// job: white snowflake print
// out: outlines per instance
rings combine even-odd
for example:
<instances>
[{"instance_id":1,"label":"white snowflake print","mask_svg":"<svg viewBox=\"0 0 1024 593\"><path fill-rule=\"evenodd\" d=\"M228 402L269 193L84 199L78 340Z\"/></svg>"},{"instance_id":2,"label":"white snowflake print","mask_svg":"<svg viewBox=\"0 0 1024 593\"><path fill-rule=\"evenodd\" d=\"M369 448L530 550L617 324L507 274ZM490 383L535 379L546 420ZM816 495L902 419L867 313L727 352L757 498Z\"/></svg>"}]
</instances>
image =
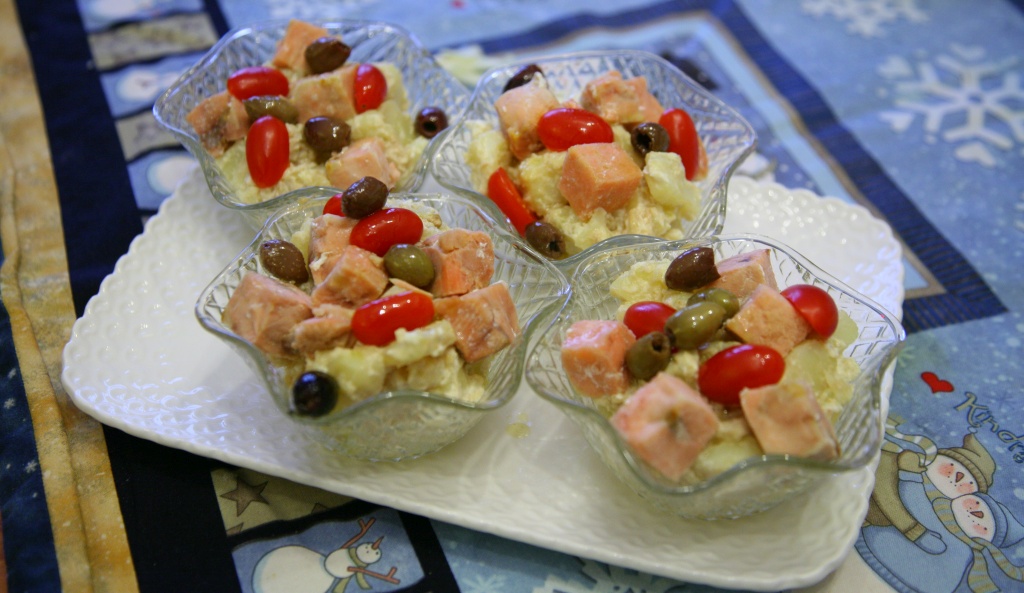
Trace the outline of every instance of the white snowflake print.
<instances>
[{"instance_id":1,"label":"white snowflake print","mask_svg":"<svg viewBox=\"0 0 1024 593\"><path fill-rule=\"evenodd\" d=\"M902 18L914 23L926 21L928 17L916 5L916 0L803 0L802 7L807 14L818 17L830 14L842 21L847 21L847 31L867 38L884 36L883 25L894 22Z\"/></svg>"},{"instance_id":2,"label":"white snowflake print","mask_svg":"<svg viewBox=\"0 0 1024 593\"><path fill-rule=\"evenodd\" d=\"M459 584L466 593L500 593L504 591L505 577L498 575L494 575L482 576L478 575L466 583Z\"/></svg>"},{"instance_id":3,"label":"white snowflake print","mask_svg":"<svg viewBox=\"0 0 1024 593\"><path fill-rule=\"evenodd\" d=\"M25 473L34 473L38 468L38 462L35 460L31 460L26 464L24 469Z\"/></svg>"},{"instance_id":4,"label":"white snowflake print","mask_svg":"<svg viewBox=\"0 0 1024 593\"><path fill-rule=\"evenodd\" d=\"M588 585L574 581L566 581L554 576L549 576L542 587L533 589L533 593L680 593L686 590L686 585L674 580L583 559L581 571L590 583L590 588L582 588Z\"/></svg>"},{"instance_id":5,"label":"white snowflake print","mask_svg":"<svg viewBox=\"0 0 1024 593\"><path fill-rule=\"evenodd\" d=\"M893 82L895 110L882 112L880 116L897 134L905 131L919 119L929 142L940 140L955 145L955 155L961 162L974 162L986 167L995 167L999 156L992 149L1008 152L1024 145L1024 92L1021 83L1020 60L1014 56L999 60L986 60L985 49L952 44L949 53L931 56L912 62L904 57L890 57L878 70L881 76Z\"/></svg>"}]
</instances>

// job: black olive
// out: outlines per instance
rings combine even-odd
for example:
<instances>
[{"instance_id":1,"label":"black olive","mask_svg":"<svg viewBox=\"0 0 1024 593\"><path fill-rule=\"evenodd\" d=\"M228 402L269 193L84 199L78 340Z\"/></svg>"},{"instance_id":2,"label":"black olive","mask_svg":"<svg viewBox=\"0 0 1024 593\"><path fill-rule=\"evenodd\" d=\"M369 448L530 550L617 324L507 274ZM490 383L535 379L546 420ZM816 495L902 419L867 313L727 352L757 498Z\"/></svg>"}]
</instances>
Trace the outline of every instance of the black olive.
<instances>
[{"instance_id":1,"label":"black olive","mask_svg":"<svg viewBox=\"0 0 1024 593\"><path fill-rule=\"evenodd\" d=\"M357 219L364 218L381 209L386 202L389 191L387 185L375 177L367 176L361 178L353 183L342 193L341 206L343 214L347 217Z\"/></svg>"},{"instance_id":2,"label":"black olive","mask_svg":"<svg viewBox=\"0 0 1024 593\"><path fill-rule=\"evenodd\" d=\"M281 96L267 95L269 96L257 96L244 100L243 104L250 122L254 122L261 117L266 115L270 115L286 123L295 124L299 122L299 113L297 109L288 98Z\"/></svg>"},{"instance_id":3,"label":"black olive","mask_svg":"<svg viewBox=\"0 0 1024 593\"><path fill-rule=\"evenodd\" d=\"M665 273L665 282L667 287L674 290L692 291L705 286L718 279L720 276L715 265L715 258L714 251L709 247L694 247L679 254L670 264Z\"/></svg>"},{"instance_id":4,"label":"black olive","mask_svg":"<svg viewBox=\"0 0 1024 593\"><path fill-rule=\"evenodd\" d=\"M339 388L336 380L328 374L318 371L309 371L302 374L295 382L292 389L292 409L297 415L315 417L323 416L331 411L337 403L339 396Z\"/></svg>"},{"instance_id":5,"label":"black olive","mask_svg":"<svg viewBox=\"0 0 1024 593\"><path fill-rule=\"evenodd\" d=\"M529 64L519 69L509 80L504 87L503 92L506 92L514 88L527 84L537 75L543 73L540 67L535 64Z\"/></svg>"},{"instance_id":6,"label":"black olive","mask_svg":"<svg viewBox=\"0 0 1024 593\"><path fill-rule=\"evenodd\" d=\"M422 109L417 115L415 122L415 132L428 139L432 138L448 126L447 116L443 110L437 107L430 106Z\"/></svg>"},{"instance_id":7,"label":"black olive","mask_svg":"<svg viewBox=\"0 0 1024 593\"><path fill-rule=\"evenodd\" d=\"M316 116L308 120L304 125L303 136L307 143L315 151L317 163L322 163L329 159L332 154L337 152L349 145L351 130L347 123L324 116Z\"/></svg>"},{"instance_id":8,"label":"black olive","mask_svg":"<svg viewBox=\"0 0 1024 593\"><path fill-rule=\"evenodd\" d=\"M662 332L651 332L638 339L627 351L625 361L630 374L637 379L645 381L653 377L668 366L672 356L672 347L668 335Z\"/></svg>"},{"instance_id":9,"label":"black olive","mask_svg":"<svg viewBox=\"0 0 1024 593\"><path fill-rule=\"evenodd\" d=\"M259 249L259 259L264 268L272 275L282 280L296 284L302 284L308 280L309 274L304 257L299 249L293 244L287 241L279 239L273 239L262 242Z\"/></svg>"},{"instance_id":10,"label":"black olive","mask_svg":"<svg viewBox=\"0 0 1024 593\"><path fill-rule=\"evenodd\" d=\"M351 48L336 37L322 37L309 44L306 48L304 54L309 69L314 74L319 74L331 71L339 67L345 63L351 54Z\"/></svg>"},{"instance_id":11,"label":"black olive","mask_svg":"<svg viewBox=\"0 0 1024 593\"><path fill-rule=\"evenodd\" d=\"M557 228L550 224L542 221L536 221L527 225L524 231L525 238L529 244L547 258L559 260L567 256L565 240L562 234Z\"/></svg>"},{"instance_id":12,"label":"black olive","mask_svg":"<svg viewBox=\"0 0 1024 593\"><path fill-rule=\"evenodd\" d=\"M652 122L645 122L636 126L631 133L631 143L634 148L641 156L645 156L650 152L664 152L668 150L670 142L669 134L662 125Z\"/></svg>"}]
</instances>

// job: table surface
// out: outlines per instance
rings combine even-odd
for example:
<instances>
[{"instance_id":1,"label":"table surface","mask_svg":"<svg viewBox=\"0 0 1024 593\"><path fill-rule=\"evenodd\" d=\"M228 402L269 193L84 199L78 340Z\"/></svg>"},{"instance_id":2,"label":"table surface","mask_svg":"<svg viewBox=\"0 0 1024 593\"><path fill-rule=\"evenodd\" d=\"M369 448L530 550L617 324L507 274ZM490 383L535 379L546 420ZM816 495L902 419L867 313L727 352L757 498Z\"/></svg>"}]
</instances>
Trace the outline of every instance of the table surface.
<instances>
[{"instance_id":1,"label":"table surface","mask_svg":"<svg viewBox=\"0 0 1024 593\"><path fill-rule=\"evenodd\" d=\"M0 331L0 591L269 591L253 573L254 559L275 549L290 555L291 591L636 592L719 591L706 583L686 583L540 547L359 500L164 446L101 424L74 406L60 381L62 350L87 303L162 203L194 169L188 154L151 116L155 98L228 29L267 18L358 18L390 21L406 27L469 87L486 68L525 55L595 48L637 48L663 55L743 114L758 132L758 148L742 174L865 207L891 227L903 250L905 298L901 313L909 338L896 366L887 429L873 499L851 551L835 572L801 591L938 592L1024 591L1024 418L1019 401L1024 340L1024 4L1018 0L754 0L708 1L595 0L585 3L532 0L417 2L410 0L48 0L0 0L0 147L0 237L2 244ZM322 554L383 536L383 558L359 578L334 579L322 569ZM964 480L951 502L929 487L941 479ZM970 510L976 527L960 527L958 507Z\"/></svg>"}]
</instances>

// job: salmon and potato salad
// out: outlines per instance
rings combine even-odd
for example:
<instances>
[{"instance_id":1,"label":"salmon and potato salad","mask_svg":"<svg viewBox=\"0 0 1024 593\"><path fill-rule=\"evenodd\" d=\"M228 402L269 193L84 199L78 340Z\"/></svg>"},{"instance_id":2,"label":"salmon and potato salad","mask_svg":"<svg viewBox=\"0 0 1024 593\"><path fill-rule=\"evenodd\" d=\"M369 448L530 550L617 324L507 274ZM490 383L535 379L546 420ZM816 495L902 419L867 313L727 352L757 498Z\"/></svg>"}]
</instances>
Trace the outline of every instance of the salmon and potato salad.
<instances>
[{"instance_id":1,"label":"salmon and potato salad","mask_svg":"<svg viewBox=\"0 0 1024 593\"><path fill-rule=\"evenodd\" d=\"M294 375L291 409L301 415L322 416L384 391L399 390L427 391L470 402L481 400L486 390L486 365L491 356L513 343L522 332L509 287L503 282L492 282L495 266L494 244L488 233L445 226L436 210L412 200L390 199L384 182L365 177L326 202L323 213L309 220L289 239L266 240L259 246L260 271L248 271L230 297L221 317L224 324L279 365L291 369Z\"/></svg>"},{"instance_id":2,"label":"salmon and potato salad","mask_svg":"<svg viewBox=\"0 0 1024 593\"><path fill-rule=\"evenodd\" d=\"M475 188L492 199L533 247L548 257L559 259L577 253L614 235L639 234L671 239L683 238L679 221L696 219L701 210L701 191L695 183L708 175L707 153L687 111L660 103L648 88L645 76L626 78L616 69L588 81L579 97L560 98L548 87L542 69L532 64L517 71L494 102L498 126L477 120L466 122L473 135L466 156Z\"/></svg>"},{"instance_id":3,"label":"salmon and potato salad","mask_svg":"<svg viewBox=\"0 0 1024 593\"><path fill-rule=\"evenodd\" d=\"M779 289L766 248L718 260L710 247L693 247L670 260L637 262L611 284L610 293L621 303L614 319L578 320L569 327L561 345L561 362L573 388L593 401L638 459L673 483L690 484L711 478L745 459L766 454L782 454L828 461L840 455L833 424L853 393L852 383L861 369L842 352L857 338L857 327L824 289L806 283Z\"/></svg>"},{"instance_id":4,"label":"salmon and potato salad","mask_svg":"<svg viewBox=\"0 0 1024 593\"><path fill-rule=\"evenodd\" d=\"M203 100L185 117L236 192L236 199L247 204L259 203L293 190L312 186L345 187L365 176L373 176L392 188L417 164L429 140L447 126L447 117L442 107L426 107L415 115L409 113L409 101L400 70L391 63L358 63L350 60L351 50L344 40L319 26L299 20L291 20L270 61L237 70L228 77L226 89Z\"/></svg>"}]
</instances>

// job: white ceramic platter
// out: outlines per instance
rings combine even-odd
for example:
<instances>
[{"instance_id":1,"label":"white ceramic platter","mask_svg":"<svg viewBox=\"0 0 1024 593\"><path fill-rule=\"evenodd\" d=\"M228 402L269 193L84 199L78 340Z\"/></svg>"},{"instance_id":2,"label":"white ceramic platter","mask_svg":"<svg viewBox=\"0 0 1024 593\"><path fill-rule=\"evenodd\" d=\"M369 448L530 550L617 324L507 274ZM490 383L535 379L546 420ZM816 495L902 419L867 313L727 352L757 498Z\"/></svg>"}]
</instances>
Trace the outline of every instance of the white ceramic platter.
<instances>
[{"instance_id":1,"label":"white ceramic platter","mask_svg":"<svg viewBox=\"0 0 1024 593\"><path fill-rule=\"evenodd\" d=\"M523 386L511 403L488 416L462 440L434 455L400 464L353 462L326 451L298 425L284 419L240 357L198 325L192 310L199 292L251 239L252 234L234 214L216 204L196 169L148 223L78 320L64 354L63 384L76 405L101 422L157 443L450 523L571 554L663 576L729 588L775 590L815 583L841 564L856 537L873 482L872 468L835 476L820 487L766 513L734 521L705 522L666 516L652 509L611 475L567 418ZM887 226L858 207L777 186L737 178L731 185L727 232L754 232L783 240L841 280L898 314L901 308L903 271L899 247Z\"/></svg>"}]
</instances>

